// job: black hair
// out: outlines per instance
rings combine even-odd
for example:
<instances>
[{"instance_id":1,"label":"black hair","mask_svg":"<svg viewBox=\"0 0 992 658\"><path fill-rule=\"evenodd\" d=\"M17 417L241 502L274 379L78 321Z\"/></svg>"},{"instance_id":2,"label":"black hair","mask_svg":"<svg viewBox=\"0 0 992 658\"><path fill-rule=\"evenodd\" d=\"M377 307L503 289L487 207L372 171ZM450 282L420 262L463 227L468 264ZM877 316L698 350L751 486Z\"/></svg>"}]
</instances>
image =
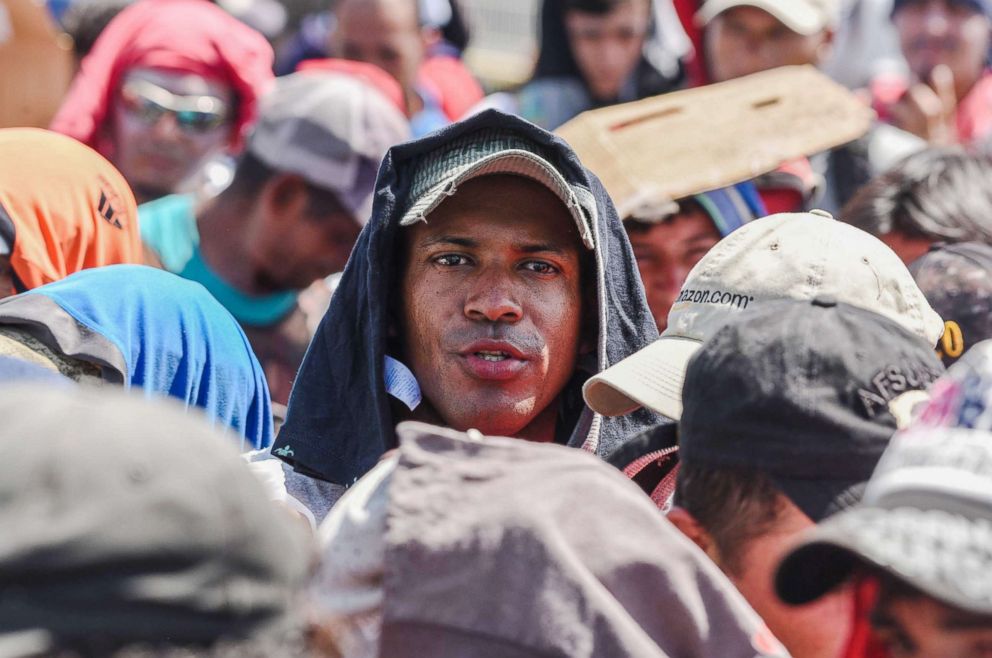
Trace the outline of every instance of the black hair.
<instances>
[{"instance_id":1,"label":"black hair","mask_svg":"<svg viewBox=\"0 0 992 658\"><path fill-rule=\"evenodd\" d=\"M970 154L959 148L933 148L911 155L861 189L841 211L843 220L876 236L897 232L912 237L948 242L977 241L992 244L992 157Z\"/></svg>"},{"instance_id":2,"label":"black hair","mask_svg":"<svg viewBox=\"0 0 992 658\"><path fill-rule=\"evenodd\" d=\"M561 0L562 4L562 8L564 12L575 11L579 11L592 14L601 15L607 14L622 6L636 0Z\"/></svg>"},{"instance_id":3,"label":"black hair","mask_svg":"<svg viewBox=\"0 0 992 658\"><path fill-rule=\"evenodd\" d=\"M750 541L763 534L775 523L784 508L782 494L767 475L755 469L719 467L687 463L682 461L677 476L674 504L686 510L711 536L722 559L724 569L733 575L740 575L744 551Z\"/></svg>"}]
</instances>

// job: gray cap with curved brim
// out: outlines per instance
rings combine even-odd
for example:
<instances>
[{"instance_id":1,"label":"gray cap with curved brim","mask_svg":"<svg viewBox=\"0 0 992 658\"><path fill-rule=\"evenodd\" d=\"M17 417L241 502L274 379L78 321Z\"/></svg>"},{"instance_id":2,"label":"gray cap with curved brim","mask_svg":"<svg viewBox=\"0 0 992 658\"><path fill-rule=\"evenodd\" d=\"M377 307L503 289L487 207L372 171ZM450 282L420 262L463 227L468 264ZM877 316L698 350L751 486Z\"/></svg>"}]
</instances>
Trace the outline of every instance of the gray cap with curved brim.
<instances>
[{"instance_id":1,"label":"gray cap with curved brim","mask_svg":"<svg viewBox=\"0 0 992 658\"><path fill-rule=\"evenodd\" d=\"M819 525L805 542L784 558L776 576L776 589L781 600L796 605L813 601L845 581L859 565L883 570L937 599L955 607L982 614L992 614L992 435L968 429L922 428L898 436L883 458L866 491L863 505L837 514Z\"/></svg>"},{"instance_id":2,"label":"gray cap with curved brim","mask_svg":"<svg viewBox=\"0 0 992 658\"><path fill-rule=\"evenodd\" d=\"M399 222L403 227L427 220L427 216L449 197L454 195L462 184L481 176L502 174L521 176L542 184L560 199L574 219L581 239L586 248L594 250L593 232L585 210L591 203L582 204L580 196L591 194L571 185L552 163L553 158L538 145L510 131L486 130L469 134L422 157L417 163L409 195L413 202Z\"/></svg>"}]
</instances>

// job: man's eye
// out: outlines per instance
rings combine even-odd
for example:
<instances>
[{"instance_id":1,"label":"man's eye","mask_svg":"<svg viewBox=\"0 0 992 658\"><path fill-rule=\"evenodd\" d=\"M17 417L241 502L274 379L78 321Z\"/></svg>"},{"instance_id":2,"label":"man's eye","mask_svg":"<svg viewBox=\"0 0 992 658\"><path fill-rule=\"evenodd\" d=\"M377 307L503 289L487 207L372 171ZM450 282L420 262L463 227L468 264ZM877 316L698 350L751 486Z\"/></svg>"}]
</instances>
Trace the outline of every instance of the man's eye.
<instances>
[{"instance_id":1,"label":"man's eye","mask_svg":"<svg viewBox=\"0 0 992 658\"><path fill-rule=\"evenodd\" d=\"M455 254L445 254L435 258L433 262L446 267L454 267L468 264L469 262L467 258L463 256Z\"/></svg>"},{"instance_id":2,"label":"man's eye","mask_svg":"<svg viewBox=\"0 0 992 658\"><path fill-rule=\"evenodd\" d=\"M548 263L540 261L529 261L524 263L523 267L533 272L540 274L553 274L558 272L558 269L552 265Z\"/></svg>"}]
</instances>

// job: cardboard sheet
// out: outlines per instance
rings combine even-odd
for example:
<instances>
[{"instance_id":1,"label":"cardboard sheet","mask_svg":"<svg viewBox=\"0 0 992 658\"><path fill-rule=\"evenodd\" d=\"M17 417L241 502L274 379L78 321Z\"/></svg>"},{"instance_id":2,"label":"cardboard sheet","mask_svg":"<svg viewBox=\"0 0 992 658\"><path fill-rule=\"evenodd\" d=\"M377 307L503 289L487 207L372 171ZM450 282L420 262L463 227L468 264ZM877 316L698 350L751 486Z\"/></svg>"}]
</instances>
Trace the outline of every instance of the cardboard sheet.
<instances>
[{"instance_id":1,"label":"cardboard sheet","mask_svg":"<svg viewBox=\"0 0 992 658\"><path fill-rule=\"evenodd\" d=\"M785 162L827 150L865 135L875 114L853 94L812 67L786 67L719 84L687 90L583 113L556 131L575 149L584 164L601 178L623 218L670 206L673 200L740 182L773 170Z\"/></svg>"}]
</instances>

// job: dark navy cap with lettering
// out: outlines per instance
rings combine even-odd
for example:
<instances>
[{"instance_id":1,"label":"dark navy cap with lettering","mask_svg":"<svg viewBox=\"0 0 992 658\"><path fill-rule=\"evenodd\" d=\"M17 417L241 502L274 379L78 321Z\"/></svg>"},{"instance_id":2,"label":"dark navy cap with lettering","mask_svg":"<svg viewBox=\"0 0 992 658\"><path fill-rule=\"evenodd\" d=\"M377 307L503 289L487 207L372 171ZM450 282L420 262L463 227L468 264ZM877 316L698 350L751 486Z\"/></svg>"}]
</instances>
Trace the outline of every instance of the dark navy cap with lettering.
<instances>
[{"instance_id":1,"label":"dark navy cap with lettering","mask_svg":"<svg viewBox=\"0 0 992 658\"><path fill-rule=\"evenodd\" d=\"M680 453L683 463L719 467L751 469L767 474L786 496L816 522L856 502L897 426L907 423L914 404L926 400L926 389L944 370L930 345L889 318L827 297L807 301L781 300L745 312L711 336L690 360L682 393L684 408L680 421Z\"/></svg>"}]
</instances>

